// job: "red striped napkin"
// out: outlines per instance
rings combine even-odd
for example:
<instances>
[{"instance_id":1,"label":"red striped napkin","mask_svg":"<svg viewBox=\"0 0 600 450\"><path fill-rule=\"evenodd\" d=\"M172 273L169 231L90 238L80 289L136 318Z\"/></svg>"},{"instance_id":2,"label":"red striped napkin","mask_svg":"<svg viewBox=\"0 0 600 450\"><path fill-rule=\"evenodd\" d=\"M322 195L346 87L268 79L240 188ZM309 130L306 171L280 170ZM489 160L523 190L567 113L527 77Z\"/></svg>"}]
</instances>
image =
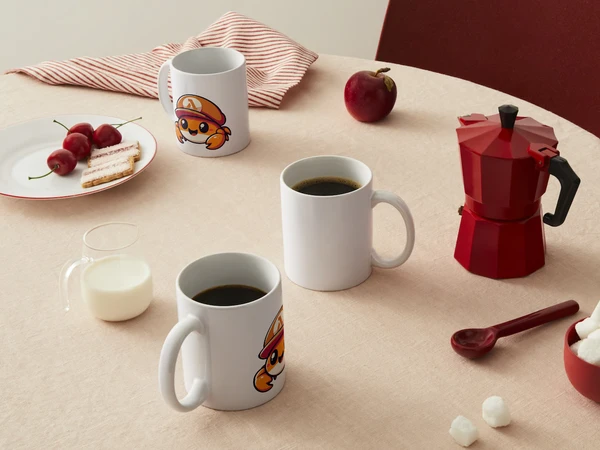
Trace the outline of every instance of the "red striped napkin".
<instances>
[{"instance_id":1,"label":"red striped napkin","mask_svg":"<svg viewBox=\"0 0 600 450\"><path fill-rule=\"evenodd\" d=\"M158 47L147 53L98 58L81 57L61 62L49 61L32 66L10 70L6 73L24 73L46 83L54 85L78 85L154 98L158 98L157 85L157 72L164 61L184 51L205 46L228 47L236 49L245 55L247 63L247 76L250 106L278 108L283 97L288 90L299 83L309 66L317 59L318 55L278 32L261 23L234 12L228 12L197 37L192 37L182 44L168 44Z\"/></svg>"}]
</instances>

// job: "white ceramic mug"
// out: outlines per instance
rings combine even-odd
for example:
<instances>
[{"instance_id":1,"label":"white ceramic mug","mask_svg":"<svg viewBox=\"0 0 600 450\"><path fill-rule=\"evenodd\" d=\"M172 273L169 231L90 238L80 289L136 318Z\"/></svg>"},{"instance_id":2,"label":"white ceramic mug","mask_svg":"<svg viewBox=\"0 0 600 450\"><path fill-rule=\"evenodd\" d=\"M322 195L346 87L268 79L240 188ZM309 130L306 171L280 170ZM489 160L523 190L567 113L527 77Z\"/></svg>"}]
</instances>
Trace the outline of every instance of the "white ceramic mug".
<instances>
[{"instance_id":1,"label":"white ceramic mug","mask_svg":"<svg viewBox=\"0 0 600 450\"><path fill-rule=\"evenodd\" d=\"M370 276L373 266L385 268L397 267L407 261L413 249L415 237L414 223L409 208L401 198L390 192L372 189L372 171L363 163L351 158L340 156L317 156L296 161L283 170L280 180L285 272L291 281L305 288L322 291L331 291L347 289L362 283ZM399 211L406 225L406 245L401 254L392 259L383 259L372 247L372 208L379 203L388 203ZM302 181L322 177L337 177L351 180L359 184L360 188L345 194L329 196L312 196L297 191L292 188Z\"/></svg>"},{"instance_id":2,"label":"white ceramic mug","mask_svg":"<svg viewBox=\"0 0 600 450\"><path fill-rule=\"evenodd\" d=\"M221 253L204 257L191 263L180 272L176 284L177 309L179 321L168 334L161 352L159 366L159 384L162 395L167 404L176 410L184 412L192 410L201 405L217 410L242 410L258 406L274 398L284 386L285 376L283 309L280 273L272 263L262 257L243 253ZM266 295L252 302L233 306L215 306L200 303L192 299L195 295L208 289L225 285L246 285L265 291ZM180 347L182 352L183 372L187 395L181 401L177 398L174 385L175 366Z\"/></svg>"},{"instance_id":3,"label":"white ceramic mug","mask_svg":"<svg viewBox=\"0 0 600 450\"><path fill-rule=\"evenodd\" d=\"M238 51L228 48L205 47L184 52L165 62L160 69L158 77L158 87L159 99L167 114L175 124L175 132L179 148L184 152L195 156L212 157L231 155L244 149L250 142L246 69L245 57ZM168 83L169 72L171 76L171 86L174 104L169 96Z\"/></svg>"}]
</instances>

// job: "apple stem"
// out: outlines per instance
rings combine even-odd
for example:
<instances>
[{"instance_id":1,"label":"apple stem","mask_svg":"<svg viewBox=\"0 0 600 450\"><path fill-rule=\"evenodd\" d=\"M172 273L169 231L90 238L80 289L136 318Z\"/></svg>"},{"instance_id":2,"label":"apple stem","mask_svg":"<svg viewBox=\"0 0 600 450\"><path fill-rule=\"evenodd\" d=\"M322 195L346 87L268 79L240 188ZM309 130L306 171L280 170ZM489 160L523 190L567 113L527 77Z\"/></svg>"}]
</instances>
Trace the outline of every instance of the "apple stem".
<instances>
[{"instance_id":1,"label":"apple stem","mask_svg":"<svg viewBox=\"0 0 600 450\"><path fill-rule=\"evenodd\" d=\"M391 70L392 69L385 67L387 68L382 68L376 71L375 74L376 76L381 73L385 73Z\"/></svg>"},{"instance_id":2,"label":"apple stem","mask_svg":"<svg viewBox=\"0 0 600 450\"><path fill-rule=\"evenodd\" d=\"M53 122L58 124L65 128L68 132L69 130L69 128L68 128L63 124L60 122L56 120L53 120Z\"/></svg>"},{"instance_id":3,"label":"apple stem","mask_svg":"<svg viewBox=\"0 0 600 450\"><path fill-rule=\"evenodd\" d=\"M142 117L137 117L139 118L132 119L125 122L116 126L115 128L117 128L117 129L122 126L131 122L142 119Z\"/></svg>"},{"instance_id":4,"label":"apple stem","mask_svg":"<svg viewBox=\"0 0 600 450\"><path fill-rule=\"evenodd\" d=\"M57 163L49 172L44 175L35 177L28 177L28 180L37 179L43 178L49 175L59 168L60 167Z\"/></svg>"}]
</instances>

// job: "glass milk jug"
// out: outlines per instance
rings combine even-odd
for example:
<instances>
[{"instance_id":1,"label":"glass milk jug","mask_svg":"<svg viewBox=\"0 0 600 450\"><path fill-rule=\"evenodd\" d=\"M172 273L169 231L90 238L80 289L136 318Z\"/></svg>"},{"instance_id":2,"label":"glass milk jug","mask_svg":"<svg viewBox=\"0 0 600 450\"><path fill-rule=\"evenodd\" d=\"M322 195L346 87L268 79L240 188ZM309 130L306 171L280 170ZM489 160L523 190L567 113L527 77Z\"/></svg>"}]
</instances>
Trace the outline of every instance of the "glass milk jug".
<instances>
[{"instance_id":1,"label":"glass milk jug","mask_svg":"<svg viewBox=\"0 0 600 450\"><path fill-rule=\"evenodd\" d=\"M147 309L153 298L153 290L151 269L140 253L139 238L139 228L133 223L111 222L95 226L87 231L83 237L83 249L82 256L67 262L62 269L59 282L60 297L64 308L67 312L71 306L69 295L69 279L75 269L79 267L82 271L79 282L83 301L94 316L105 321L121 321L133 318L141 314Z\"/></svg>"}]
</instances>

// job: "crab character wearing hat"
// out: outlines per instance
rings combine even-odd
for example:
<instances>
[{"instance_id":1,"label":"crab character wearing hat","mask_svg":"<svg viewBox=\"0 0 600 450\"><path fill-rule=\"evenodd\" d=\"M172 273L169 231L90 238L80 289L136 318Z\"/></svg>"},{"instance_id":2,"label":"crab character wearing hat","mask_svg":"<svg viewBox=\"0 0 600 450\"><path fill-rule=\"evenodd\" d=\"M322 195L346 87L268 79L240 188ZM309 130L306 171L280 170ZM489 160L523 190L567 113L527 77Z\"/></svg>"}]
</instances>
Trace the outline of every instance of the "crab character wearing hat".
<instances>
[{"instance_id":1,"label":"crab character wearing hat","mask_svg":"<svg viewBox=\"0 0 600 450\"><path fill-rule=\"evenodd\" d=\"M264 346L259 355L260 359L266 360L264 364L256 374L254 380L254 388L260 392L266 392L273 388L272 382L283 372L285 367L284 352L285 354L284 335L283 308L281 307L277 315L273 321L267 334L264 341Z\"/></svg>"},{"instance_id":2,"label":"crab character wearing hat","mask_svg":"<svg viewBox=\"0 0 600 450\"><path fill-rule=\"evenodd\" d=\"M205 144L207 149L212 150L218 149L226 143L232 133L229 127L223 126L226 121L226 117L217 105L203 97L195 95L183 95L178 99L175 110L175 113L178 119L175 123L176 135L180 143L187 141L198 144Z\"/></svg>"}]
</instances>

